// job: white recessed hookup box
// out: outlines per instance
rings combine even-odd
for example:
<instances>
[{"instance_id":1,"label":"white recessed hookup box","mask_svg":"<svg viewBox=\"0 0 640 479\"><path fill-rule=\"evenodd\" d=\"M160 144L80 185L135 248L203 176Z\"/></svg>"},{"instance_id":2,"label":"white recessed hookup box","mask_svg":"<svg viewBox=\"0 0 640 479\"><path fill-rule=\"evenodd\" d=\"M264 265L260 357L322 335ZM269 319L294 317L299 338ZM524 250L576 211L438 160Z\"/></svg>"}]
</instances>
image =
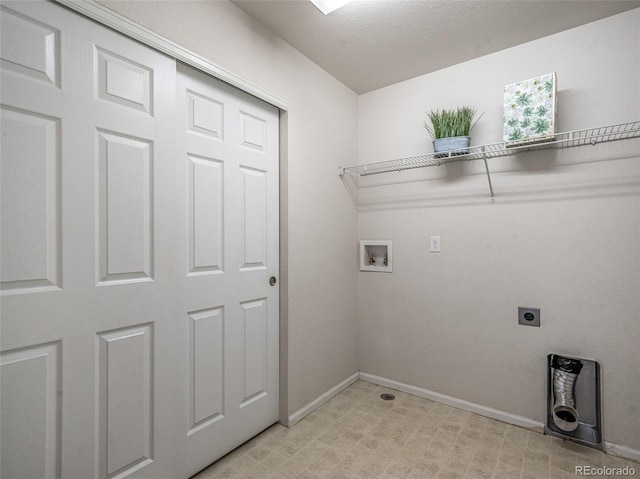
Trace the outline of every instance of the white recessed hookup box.
<instances>
[{"instance_id":1,"label":"white recessed hookup box","mask_svg":"<svg viewBox=\"0 0 640 479\"><path fill-rule=\"evenodd\" d=\"M360 248L359 257L360 271L388 272L392 272L392 240L360 240Z\"/></svg>"}]
</instances>

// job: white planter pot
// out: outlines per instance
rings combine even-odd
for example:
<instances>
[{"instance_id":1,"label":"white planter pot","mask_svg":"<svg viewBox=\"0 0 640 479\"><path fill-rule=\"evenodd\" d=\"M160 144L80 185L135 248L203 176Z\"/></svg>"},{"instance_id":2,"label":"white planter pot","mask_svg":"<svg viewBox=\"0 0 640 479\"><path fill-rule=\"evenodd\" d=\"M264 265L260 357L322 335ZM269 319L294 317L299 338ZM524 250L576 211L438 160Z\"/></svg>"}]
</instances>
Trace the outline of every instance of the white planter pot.
<instances>
[{"instance_id":1,"label":"white planter pot","mask_svg":"<svg viewBox=\"0 0 640 479\"><path fill-rule=\"evenodd\" d=\"M461 136L457 137L440 138L433 141L434 153L449 153L452 155L460 155L468 153L468 149L470 145L470 136Z\"/></svg>"}]
</instances>

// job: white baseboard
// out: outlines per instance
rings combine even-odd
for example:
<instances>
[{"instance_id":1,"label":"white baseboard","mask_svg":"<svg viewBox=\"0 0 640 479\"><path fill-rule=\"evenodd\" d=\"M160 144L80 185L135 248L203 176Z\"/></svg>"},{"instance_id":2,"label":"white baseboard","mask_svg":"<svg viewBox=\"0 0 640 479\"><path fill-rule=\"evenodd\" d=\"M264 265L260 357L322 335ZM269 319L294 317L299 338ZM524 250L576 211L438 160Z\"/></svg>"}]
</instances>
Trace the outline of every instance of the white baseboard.
<instances>
[{"instance_id":1,"label":"white baseboard","mask_svg":"<svg viewBox=\"0 0 640 479\"><path fill-rule=\"evenodd\" d=\"M605 451L609 454L623 458L632 460L640 463L640 450L636 450L628 447L605 441Z\"/></svg>"},{"instance_id":2,"label":"white baseboard","mask_svg":"<svg viewBox=\"0 0 640 479\"><path fill-rule=\"evenodd\" d=\"M544 432L544 424L527 418L473 403L445 395L432 391L370 374L360 372L360 378L361 380L400 391L463 410L471 412L503 422L539 432Z\"/></svg>"},{"instance_id":3,"label":"white baseboard","mask_svg":"<svg viewBox=\"0 0 640 479\"><path fill-rule=\"evenodd\" d=\"M354 383L360 378L360 374L357 372L352 375L324 393L313 401L303 407L288 417L286 426L291 427L308 415L330 400L332 398Z\"/></svg>"}]
</instances>

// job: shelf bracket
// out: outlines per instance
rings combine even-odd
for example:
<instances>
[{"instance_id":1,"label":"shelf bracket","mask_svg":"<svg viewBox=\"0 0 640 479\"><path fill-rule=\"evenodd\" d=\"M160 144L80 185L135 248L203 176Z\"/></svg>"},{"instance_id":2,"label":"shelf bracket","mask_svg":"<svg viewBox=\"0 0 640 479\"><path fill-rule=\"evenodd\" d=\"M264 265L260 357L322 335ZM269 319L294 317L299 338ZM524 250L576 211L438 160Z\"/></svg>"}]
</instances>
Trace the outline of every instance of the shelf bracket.
<instances>
[{"instance_id":1,"label":"shelf bracket","mask_svg":"<svg viewBox=\"0 0 640 479\"><path fill-rule=\"evenodd\" d=\"M491 180L490 173L487 160L486 150L485 146L482 146L482 158L484 163L488 181L491 197L491 202L495 202L495 198Z\"/></svg>"}]
</instances>

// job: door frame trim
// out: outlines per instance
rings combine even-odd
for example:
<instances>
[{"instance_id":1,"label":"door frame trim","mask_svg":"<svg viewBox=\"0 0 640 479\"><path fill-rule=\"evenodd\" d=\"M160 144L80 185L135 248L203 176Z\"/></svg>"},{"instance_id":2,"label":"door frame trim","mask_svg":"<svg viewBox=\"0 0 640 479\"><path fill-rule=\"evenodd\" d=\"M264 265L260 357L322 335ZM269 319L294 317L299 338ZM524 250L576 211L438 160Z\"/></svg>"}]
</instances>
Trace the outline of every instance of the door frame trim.
<instances>
[{"instance_id":1,"label":"door frame trim","mask_svg":"<svg viewBox=\"0 0 640 479\"><path fill-rule=\"evenodd\" d=\"M287 101L232 73L191 51L99 3L94 0L54 0L56 2L119 32L159 51L168 55L181 62L193 67L229 84L284 111L288 109Z\"/></svg>"}]
</instances>

